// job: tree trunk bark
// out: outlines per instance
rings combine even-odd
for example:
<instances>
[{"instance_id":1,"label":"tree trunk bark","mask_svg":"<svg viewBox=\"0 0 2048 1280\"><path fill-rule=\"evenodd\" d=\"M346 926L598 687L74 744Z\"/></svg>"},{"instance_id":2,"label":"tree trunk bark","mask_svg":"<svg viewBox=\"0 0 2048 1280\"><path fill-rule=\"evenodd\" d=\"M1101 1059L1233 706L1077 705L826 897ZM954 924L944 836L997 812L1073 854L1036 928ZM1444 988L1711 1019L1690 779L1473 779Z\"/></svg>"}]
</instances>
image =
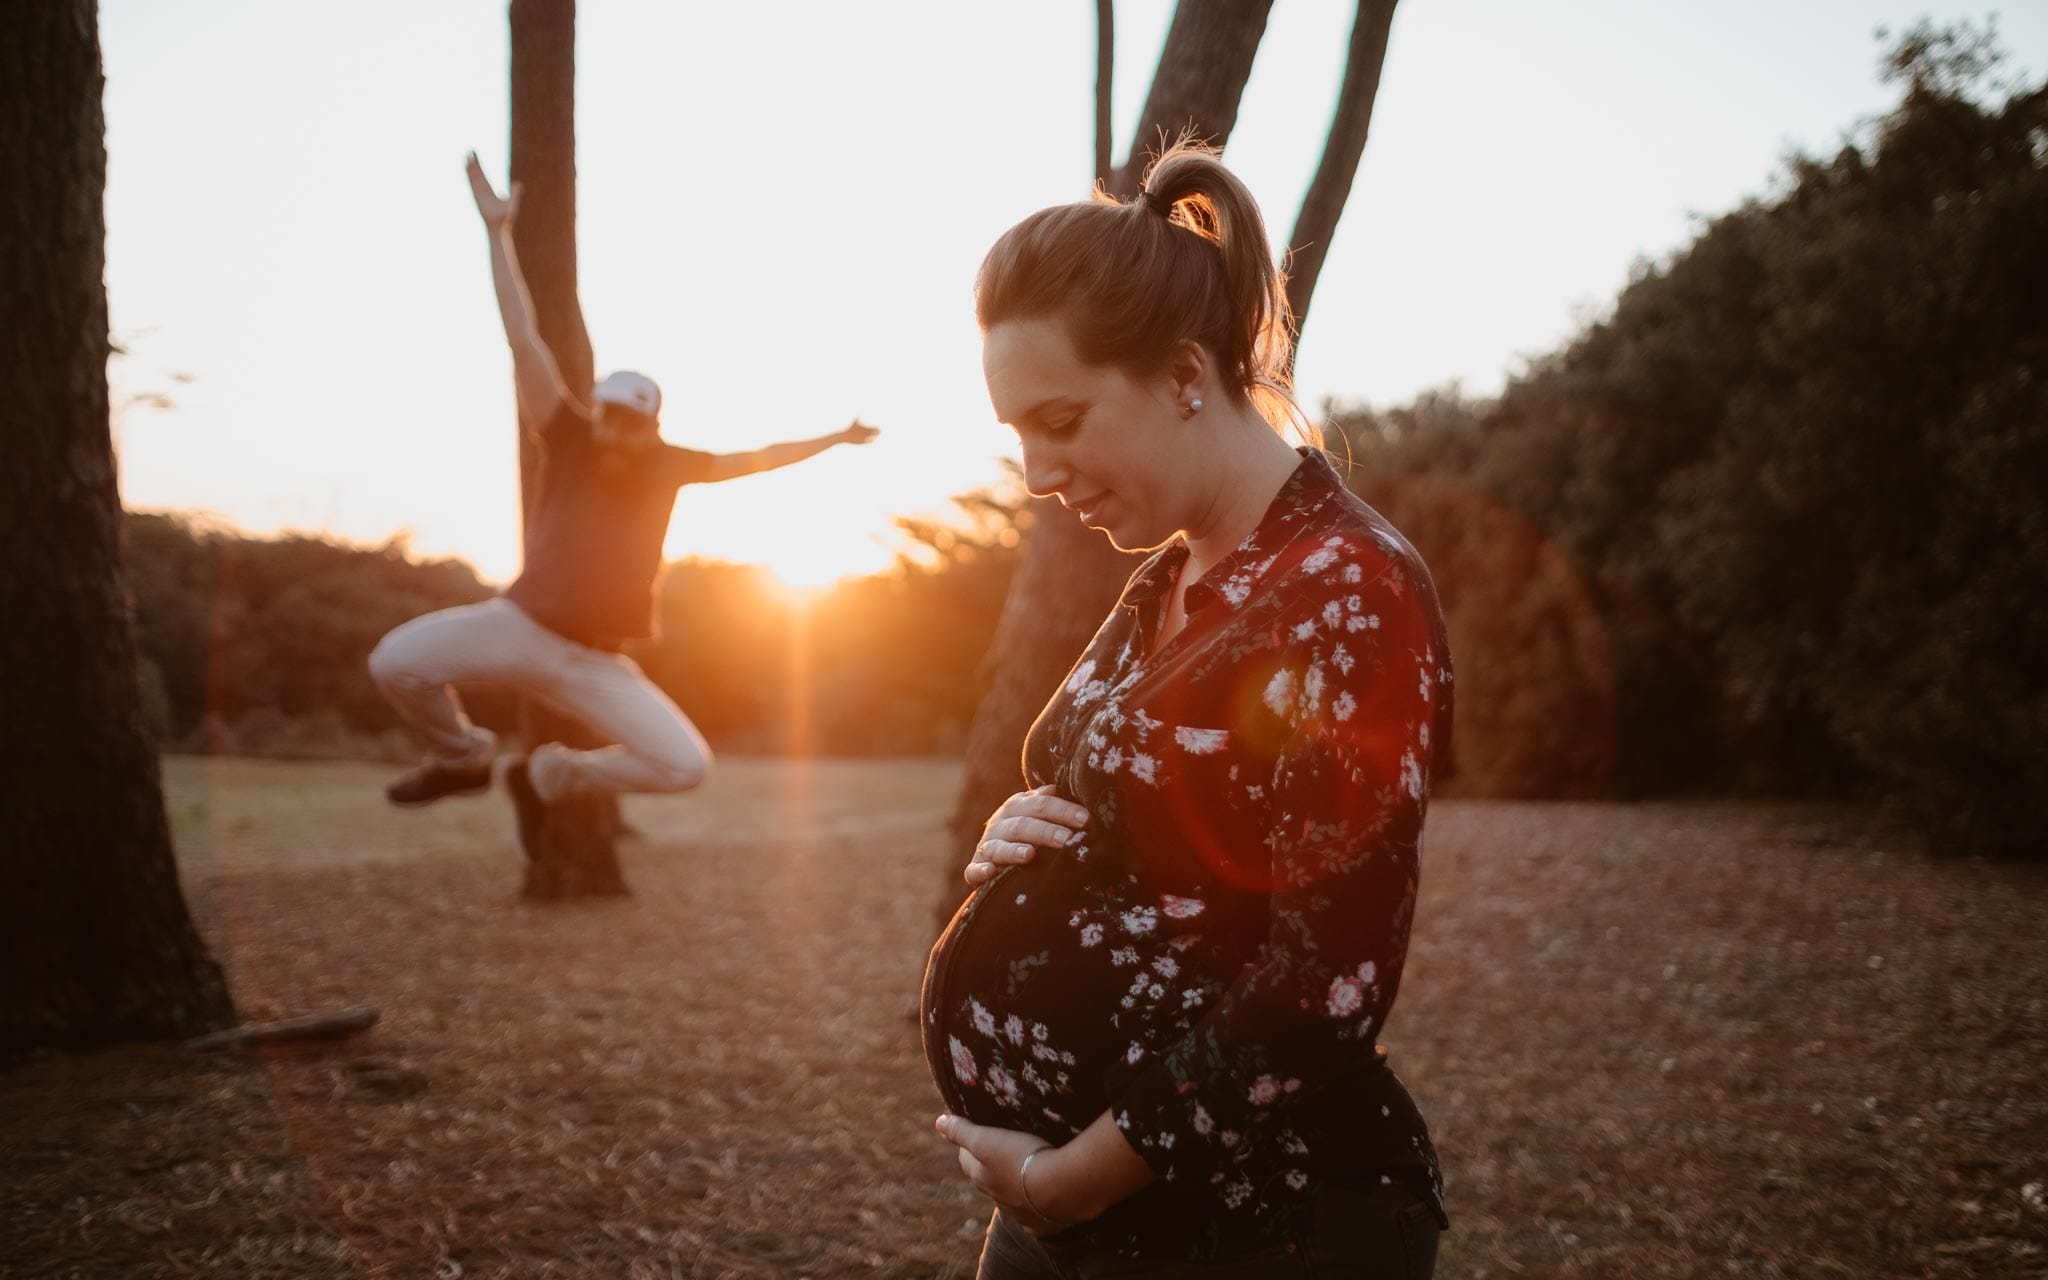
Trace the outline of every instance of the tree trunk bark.
<instances>
[{"instance_id":1,"label":"tree trunk bark","mask_svg":"<svg viewBox=\"0 0 2048 1280\"><path fill-rule=\"evenodd\" d=\"M1006 600L993 647L993 681L970 726L962 791L949 826L953 840L934 910L941 928L966 891L960 876L989 813L1022 786L1021 751L1028 728L1101 623L1136 563L1049 498L1035 502L1024 554ZM1220 148L1228 139L1271 7L1271 0L1182 0L1176 9L1128 160L1113 176L1109 189L1121 197L1135 196L1148 156L1190 126Z\"/></svg>"},{"instance_id":2,"label":"tree trunk bark","mask_svg":"<svg viewBox=\"0 0 2048 1280\"><path fill-rule=\"evenodd\" d=\"M156 761L141 709L134 625L121 556L119 499L110 433L106 361L110 350L104 276L104 124L96 0L39 0L0 6L0 335L0 421L8 430L9 462L0 473L0 710L0 1048L0 1059L39 1048L76 1048L135 1038L180 1038L232 1023L234 1013L223 975L194 929L179 882Z\"/></svg>"},{"instance_id":3,"label":"tree trunk bark","mask_svg":"<svg viewBox=\"0 0 2048 1280\"><path fill-rule=\"evenodd\" d=\"M1348 199L1367 139L1382 72L1396 0L1360 0L1334 117L1318 167L1308 189L1289 243L1286 289L1298 333L1305 324L1312 295L1329 246Z\"/></svg>"},{"instance_id":4,"label":"tree trunk bark","mask_svg":"<svg viewBox=\"0 0 2048 1280\"><path fill-rule=\"evenodd\" d=\"M1114 15L1113 0L1097 0L1098 43L1095 94L1095 183L1107 191L1114 177L1112 104L1113 100L1114 46Z\"/></svg>"},{"instance_id":5,"label":"tree trunk bark","mask_svg":"<svg viewBox=\"0 0 2048 1280\"><path fill-rule=\"evenodd\" d=\"M513 224L514 242L534 305L541 338L554 356L570 394L586 398L594 382L594 358L579 302L576 242L575 85L575 0L511 0L509 11L511 58L511 131L510 180L522 187L519 213ZM538 852L527 863L522 895L547 900L627 894L617 855L618 805L613 796L593 795L568 799L553 805ZM585 748L603 745L588 728L528 698L521 699L521 732L529 748L549 740ZM530 518L540 462L523 423L519 439L522 509Z\"/></svg>"}]
</instances>

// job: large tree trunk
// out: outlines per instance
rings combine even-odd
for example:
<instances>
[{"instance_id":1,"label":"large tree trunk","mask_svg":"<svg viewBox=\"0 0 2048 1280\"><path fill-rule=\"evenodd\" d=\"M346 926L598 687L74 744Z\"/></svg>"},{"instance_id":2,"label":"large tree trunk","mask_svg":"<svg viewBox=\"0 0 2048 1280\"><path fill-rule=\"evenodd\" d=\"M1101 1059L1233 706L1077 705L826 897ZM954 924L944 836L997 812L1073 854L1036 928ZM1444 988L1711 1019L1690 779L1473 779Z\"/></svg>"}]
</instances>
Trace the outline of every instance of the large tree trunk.
<instances>
[{"instance_id":1,"label":"large tree trunk","mask_svg":"<svg viewBox=\"0 0 2048 1280\"><path fill-rule=\"evenodd\" d=\"M81 1047L123 1039L182 1037L226 1025L235 1018L225 982L191 923L172 850L155 755L142 716L134 627L120 553L120 511L109 426L103 201L106 167L95 0L26 0L0 7L0 335L0 424L5 424L10 457L0 475L0 756L0 1059L43 1047Z\"/></svg>"},{"instance_id":2,"label":"large tree trunk","mask_svg":"<svg viewBox=\"0 0 2048 1280\"><path fill-rule=\"evenodd\" d=\"M1352 187L1368 135L1386 52L1396 0L1360 0L1337 105L1323 154L1305 197L1289 244L1287 292L1298 333L1305 321L1316 282Z\"/></svg>"},{"instance_id":3,"label":"large tree trunk","mask_svg":"<svg viewBox=\"0 0 2048 1280\"><path fill-rule=\"evenodd\" d=\"M511 181L522 186L520 209L513 225L514 242L535 307L539 330L572 394L586 397L594 382L594 360L579 301L576 244L574 89L575 85L575 0L511 0L509 11L511 58ZM618 805L611 796L593 795L564 800L553 807L540 851L528 864L522 893L529 898L559 899L627 893L617 856ZM521 728L528 747L556 740L577 747L601 746L588 729L527 697L521 704ZM539 460L523 425L519 437L522 510L531 515Z\"/></svg>"},{"instance_id":4,"label":"large tree trunk","mask_svg":"<svg viewBox=\"0 0 2048 1280\"><path fill-rule=\"evenodd\" d=\"M1027 729L1101 622L1135 563L1053 500L1036 501L1025 551L1004 606L992 652L993 681L970 726L962 791L951 822L952 850L935 907L942 926L965 891L960 875L989 813L1022 785L1021 748ZM1189 126L1219 147L1228 140L1271 6L1271 0L1182 0L1176 10L1127 162L1114 175L1108 189L1125 198L1135 195L1148 157Z\"/></svg>"}]
</instances>

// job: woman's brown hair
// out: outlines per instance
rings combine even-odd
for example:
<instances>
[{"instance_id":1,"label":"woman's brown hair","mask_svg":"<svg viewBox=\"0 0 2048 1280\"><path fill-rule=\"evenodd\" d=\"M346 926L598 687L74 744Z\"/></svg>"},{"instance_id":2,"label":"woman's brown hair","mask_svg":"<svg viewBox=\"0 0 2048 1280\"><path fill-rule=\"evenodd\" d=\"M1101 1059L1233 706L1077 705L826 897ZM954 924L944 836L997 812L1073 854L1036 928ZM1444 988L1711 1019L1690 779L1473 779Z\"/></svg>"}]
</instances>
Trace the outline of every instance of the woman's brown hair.
<instances>
[{"instance_id":1,"label":"woman's brown hair","mask_svg":"<svg viewBox=\"0 0 2048 1280\"><path fill-rule=\"evenodd\" d=\"M1091 365L1114 365L1142 378L1163 369L1178 343L1193 339L1216 359L1234 398L1249 402L1276 430L1292 419L1313 444L1316 436L1292 398L1293 321L1282 278L1271 258L1263 219L1249 189L1223 165L1215 149L1184 135L1148 166L1138 199L1125 204L1098 189L1090 200L1045 208L1024 219L998 239L982 263L975 286L977 320L983 332L1006 321L1053 317L1063 324L1081 361Z\"/></svg>"}]
</instances>

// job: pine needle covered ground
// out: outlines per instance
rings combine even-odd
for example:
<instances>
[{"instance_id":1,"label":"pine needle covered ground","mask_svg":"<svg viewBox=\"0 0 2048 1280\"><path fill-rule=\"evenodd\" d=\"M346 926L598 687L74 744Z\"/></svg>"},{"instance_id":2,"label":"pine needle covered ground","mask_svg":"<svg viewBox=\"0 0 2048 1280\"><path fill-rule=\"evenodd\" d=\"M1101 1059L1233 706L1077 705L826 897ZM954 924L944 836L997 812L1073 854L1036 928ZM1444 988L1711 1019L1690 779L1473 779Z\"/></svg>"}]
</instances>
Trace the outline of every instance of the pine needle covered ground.
<instances>
[{"instance_id":1,"label":"pine needle covered ground","mask_svg":"<svg viewBox=\"0 0 2048 1280\"><path fill-rule=\"evenodd\" d=\"M166 781L195 911L250 1018L369 1003L383 1012L377 1027L339 1045L203 1054L159 1046L36 1060L0 1076L0 1275L26 1277L969 1276L985 1214L929 1125L937 1107L911 1020L957 766L944 762L727 762L703 793L629 804L631 901L562 908L522 906L508 811L499 797L402 814L383 807L377 767L171 758ZM1846 809L1757 804L1547 805L1460 801L1434 809L1412 963L1387 1042L1435 1129L1449 1175L1454 1222L1438 1271L1443 1276L2048 1276L2048 868L1936 859Z\"/></svg>"}]
</instances>

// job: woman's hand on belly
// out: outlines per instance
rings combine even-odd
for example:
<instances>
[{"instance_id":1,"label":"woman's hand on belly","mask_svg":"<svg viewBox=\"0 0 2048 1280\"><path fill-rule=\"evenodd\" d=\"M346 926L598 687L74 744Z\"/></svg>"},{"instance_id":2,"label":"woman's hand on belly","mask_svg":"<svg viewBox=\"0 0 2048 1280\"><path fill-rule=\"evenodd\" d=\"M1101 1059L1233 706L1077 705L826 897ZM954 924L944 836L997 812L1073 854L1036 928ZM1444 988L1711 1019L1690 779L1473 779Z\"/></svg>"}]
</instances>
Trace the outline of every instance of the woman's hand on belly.
<instances>
[{"instance_id":1,"label":"woman's hand on belly","mask_svg":"<svg viewBox=\"0 0 2048 1280\"><path fill-rule=\"evenodd\" d=\"M1156 1175L1124 1137L1107 1110L1085 1129L1062 1146L1052 1146L1033 1134L974 1123L951 1113L937 1118L937 1132L958 1148L960 1166L976 1187L1033 1234L1044 1234L1094 1219L1153 1181ZM1026 1179L1024 1162L1036 1154Z\"/></svg>"},{"instance_id":2,"label":"woman's hand on belly","mask_svg":"<svg viewBox=\"0 0 2048 1280\"><path fill-rule=\"evenodd\" d=\"M979 886L1006 867L1030 862L1038 848L1063 849L1088 824L1090 813L1085 807L1059 797L1050 785L1012 795L990 817L963 876L969 886Z\"/></svg>"},{"instance_id":3,"label":"woman's hand on belly","mask_svg":"<svg viewBox=\"0 0 2048 1280\"><path fill-rule=\"evenodd\" d=\"M935 1124L938 1133L956 1146L959 1164L973 1186L1032 1234L1046 1234L1074 1223L1046 1217L1033 1206L1025 1184L1024 1165L1033 1155L1058 1149L1031 1133L975 1124L958 1115L941 1115ZM1042 1177L1042 1167L1030 1171Z\"/></svg>"}]
</instances>

